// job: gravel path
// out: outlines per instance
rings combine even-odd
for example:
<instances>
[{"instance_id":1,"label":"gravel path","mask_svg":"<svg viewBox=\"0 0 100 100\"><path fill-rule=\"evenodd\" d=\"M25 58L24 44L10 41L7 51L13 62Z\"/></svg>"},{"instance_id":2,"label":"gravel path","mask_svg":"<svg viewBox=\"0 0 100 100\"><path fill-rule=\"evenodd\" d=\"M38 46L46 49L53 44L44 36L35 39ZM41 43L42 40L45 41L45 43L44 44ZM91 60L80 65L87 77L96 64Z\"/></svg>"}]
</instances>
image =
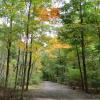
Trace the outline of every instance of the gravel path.
<instances>
[{"instance_id":1,"label":"gravel path","mask_svg":"<svg viewBox=\"0 0 100 100\"><path fill-rule=\"evenodd\" d=\"M59 83L48 82L50 81L45 81L38 87L40 88L29 90L29 91L25 93L25 100L100 100L100 96L98 95L95 96L95 95L86 94L86 93L78 91L79 90L73 90L66 86L58 84Z\"/></svg>"}]
</instances>

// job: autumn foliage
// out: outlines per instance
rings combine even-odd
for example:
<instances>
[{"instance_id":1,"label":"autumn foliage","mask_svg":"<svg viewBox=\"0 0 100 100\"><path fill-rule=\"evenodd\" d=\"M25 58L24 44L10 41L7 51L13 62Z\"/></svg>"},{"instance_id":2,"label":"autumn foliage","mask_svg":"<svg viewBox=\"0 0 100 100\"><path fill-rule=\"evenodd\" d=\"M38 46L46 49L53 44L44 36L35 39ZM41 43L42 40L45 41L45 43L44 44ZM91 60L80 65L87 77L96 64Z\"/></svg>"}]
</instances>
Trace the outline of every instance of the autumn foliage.
<instances>
[{"instance_id":1,"label":"autumn foliage","mask_svg":"<svg viewBox=\"0 0 100 100\"><path fill-rule=\"evenodd\" d=\"M53 48L65 48L68 49L72 47L68 44L64 44L58 43L56 44L55 45L54 43Z\"/></svg>"},{"instance_id":2,"label":"autumn foliage","mask_svg":"<svg viewBox=\"0 0 100 100\"><path fill-rule=\"evenodd\" d=\"M60 12L59 8L52 8L50 12L50 18L59 18L60 16Z\"/></svg>"},{"instance_id":3,"label":"autumn foliage","mask_svg":"<svg viewBox=\"0 0 100 100\"><path fill-rule=\"evenodd\" d=\"M53 8L49 9L43 8L38 8L37 12L38 14L39 19L43 21L49 20L49 19L53 18L53 19L61 17L60 16L60 12L59 8Z\"/></svg>"},{"instance_id":4,"label":"autumn foliage","mask_svg":"<svg viewBox=\"0 0 100 100\"><path fill-rule=\"evenodd\" d=\"M45 21L49 19L49 14L47 9L45 8L40 8L36 11L38 11L38 15L40 19L40 20L44 20Z\"/></svg>"},{"instance_id":5,"label":"autumn foliage","mask_svg":"<svg viewBox=\"0 0 100 100\"><path fill-rule=\"evenodd\" d=\"M18 48L19 48L23 50L27 49L26 48L26 46L24 42L20 41L19 40L17 44Z\"/></svg>"},{"instance_id":6,"label":"autumn foliage","mask_svg":"<svg viewBox=\"0 0 100 100\"><path fill-rule=\"evenodd\" d=\"M65 48L68 49L73 47L71 45L67 43L63 43L59 41L56 39L52 39L50 42L51 45L53 49L57 49L58 47L58 49L63 48Z\"/></svg>"}]
</instances>

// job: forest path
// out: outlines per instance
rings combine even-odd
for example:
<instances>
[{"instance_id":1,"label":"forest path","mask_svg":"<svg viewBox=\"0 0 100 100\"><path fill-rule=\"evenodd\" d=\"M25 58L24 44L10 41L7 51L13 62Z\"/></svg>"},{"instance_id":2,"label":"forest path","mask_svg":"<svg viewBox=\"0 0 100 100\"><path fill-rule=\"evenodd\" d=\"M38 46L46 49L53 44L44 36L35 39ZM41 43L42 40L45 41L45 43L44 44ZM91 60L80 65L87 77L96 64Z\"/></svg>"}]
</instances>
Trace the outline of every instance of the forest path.
<instances>
[{"instance_id":1,"label":"forest path","mask_svg":"<svg viewBox=\"0 0 100 100\"><path fill-rule=\"evenodd\" d=\"M44 81L44 82L40 84L39 88L36 89L32 89L26 92L25 93L25 100L100 100L100 97L98 96L96 96L84 93L85 92L81 92L77 90L73 90L71 89L67 86L56 83L51 82L47 81Z\"/></svg>"}]
</instances>

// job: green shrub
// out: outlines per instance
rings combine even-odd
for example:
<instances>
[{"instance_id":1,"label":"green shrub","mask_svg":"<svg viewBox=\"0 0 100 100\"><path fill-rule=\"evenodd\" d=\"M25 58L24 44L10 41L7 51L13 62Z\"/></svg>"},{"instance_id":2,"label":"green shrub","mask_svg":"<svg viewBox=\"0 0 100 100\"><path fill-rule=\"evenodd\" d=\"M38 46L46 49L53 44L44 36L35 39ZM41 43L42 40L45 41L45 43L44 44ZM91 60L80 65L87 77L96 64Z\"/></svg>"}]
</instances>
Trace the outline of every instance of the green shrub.
<instances>
[{"instance_id":1,"label":"green shrub","mask_svg":"<svg viewBox=\"0 0 100 100\"><path fill-rule=\"evenodd\" d=\"M68 68L67 78L68 84L72 85L76 85L74 86L79 85L80 85L80 74L79 69Z\"/></svg>"},{"instance_id":2,"label":"green shrub","mask_svg":"<svg viewBox=\"0 0 100 100\"><path fill-rule=\"evenodd\" d=\"M100 78L99 73L96 72L98 71L89 71L88 74L88 82L90 87L96 88L100 87Z\"/></svg>"},{"instance_id":3,"label":"green shrub","mask_svg":"<svg viewBox=\"0 0 100 100\"><path fill-rule=\"evenodd\" d=\"M33 73L32 77L30 81L31 86L33 84L39 84L42 80L42 73L40 72L36 73Z\"/></svg>"},{"instance_id":4,"label":"green shrub","mask_svg":"<svg viewBox=\"0 0 100 100\"><path fill-rule=\"evenodd\" d=\"M100 87L100 80L98 79L91 79L90 81L91 85L93 88L97 88Z\"/></svg>"}]
</instances>

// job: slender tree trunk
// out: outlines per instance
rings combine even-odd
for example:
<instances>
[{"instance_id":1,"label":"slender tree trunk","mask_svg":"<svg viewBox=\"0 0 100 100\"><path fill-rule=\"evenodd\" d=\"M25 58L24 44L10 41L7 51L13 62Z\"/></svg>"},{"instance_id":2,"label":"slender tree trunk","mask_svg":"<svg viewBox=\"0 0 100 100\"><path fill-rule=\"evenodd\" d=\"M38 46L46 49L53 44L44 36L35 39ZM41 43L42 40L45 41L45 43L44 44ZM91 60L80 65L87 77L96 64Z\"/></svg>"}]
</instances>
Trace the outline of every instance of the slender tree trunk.
<instances>
[{"instance_id":1,"label":"slender tree trunk","mask_svg":"<svg viewBox=\"0 0 100 100\"><path fill-rule=\"evenodd\" d=\"M27 19L27 25L26 34L27 40L26 41L26 45L25 58L25 63L24 61L25 65L24 63L24 69L23 78L22 85L21 98L23 100L24 87L25 85L26 80L24 79L26 79L26 75L27 63L28 51L27 52L28 48L28 43L29 35L28 37L29 33L29 27L30 15L31 1L32 0L29 0L29 9Z\"/></svg>"},{"instance_id":2,"label":"slender tree trunk","mask_svg":"<svg viewBox=\"0 0 100 100\"><path fill-rule=\"evenodd\" d=\"M10 50L11 46L11 42L10 41L7 49L7 54L8 52L7 57L7 64L6 75L5 86L7 89L8 83L9 72L9 68L10 58L11 51Z\"/></svg>"},{"instance_id":3,"label":"slender tree trunk","mask_svg":"<svg viewBox=\"0 0 100 100\"><path fill-rule=\"evenodd\" d=\"M86 67L85 54L85 48L84 39L83 32L81 30L81 35L82 41L81 39L82 51L82 55L83 67L84 80L85 91L88 92L88 88L87 77L87 72Z\"/></svg>"},{"instance_id":4,"label":"slender tree trunk","mask_svg":"<svg viewBox=\"0 0 100 100\"><path fill-rule=\"evenodd\" d=\"M27 65L27 50L25 52L25 60L23 66L24 64L23 68L24 66L23 71L23 73L22 78L23 76L22 81L22 87L21 96L21 100L23 100L23 96L25 84L26 72L27 67L26 69ZM27 44L26 47L27 48Z\"/></svg>"},{"instance_id":5,"label":"slender tree trunk","mask_svg":"<svg viewBox=\"0 0 100 100\"><path fill-rule=\"evenodd\" d=\"M11 40L12 28L12 17L11 15L10 22L10 32L8 34L8 39L7 43L8 41L7 52L7 64L6 75L5 86L7 89L8 83L9 71L10 61L11 49L11 42L10 38ZM12 3L12 5L13 5L13 4Z\"/></svg>"},{"instance_id":6,"label":"slender tree trunk","mask_svg":"<svg viewBox=\"0 0 100 100\"><path fill-rule=\"evenodd\" d=\"M16 68L16 72L15 81L15 85L14 89L16 89L17 82L18 74L19 65L20 55L20 49L19 47L18 54L17 63Z\"/></svg>"},{"instance_id":7,"label":"slender tree trunk","mask_svg":"<svg viewBox=\"0 0 100 100\"><path fill-rule=\"evenodd\" d=\"M26 46L25 56L24 67L23 65L24 68L23 75L22 88L22 92L23 94L25 83L25 79L26 75L27 63L27 53L28 55L27 48L27 43Z\"/></svg>"},{"instance_id":8,"label":"slender tree trunk","mask_svg":"<svg viewBox=\"0 0 100 100\"><path fill-rule=\"evenodd\" d=\"M99 40L99 52L100 50L100 28L99 30L99 34L98 32ZM98 4L100 8L100 0L98 0ZM100 64L100 55L99 57L99 66Z\"/></svg>"},{"instance_id":9,"label":"slender tree trunk","mask_svg":"<svg viewBox=\"0 0 100 100\"><path fill-rule=\"evenodd\" d=\"M30 79L30 72L32 65L32 35L31 37L31 49L30 54L29 65L27 75L27 81L26 86L26 90L28 90L29 83Z\"/></svg>"},{"instance_id":10,"label":"slender tree trunk","mask_svg":"<svg viewBox=\"0 0 100 100\"><path fill-rule=\"evenodd\" d=\"M80 77L81 81L82 90L84 90L84 84L82 71L80 62L80 58L78 48L76 43L76 50L78 63L80 73Z\"/></svg>"},{"instance_id":11,"label":"slender tree trunk","mask_svg":"<svg viewBox=\"0 0 100 100\"><path fill-rule=\"evenodd\" d=\"M85 92L88 92L88 88L87 75L86 63L85 58L85 46L84 33L82 27L80 30L81 37L81 41L82 53L82 58L83 68L84 82ZM83 22L83 14L82 11L83 13L82 4L82 0L80 0L80 22L82 26Z\"/></svg>"}]
</instances>

